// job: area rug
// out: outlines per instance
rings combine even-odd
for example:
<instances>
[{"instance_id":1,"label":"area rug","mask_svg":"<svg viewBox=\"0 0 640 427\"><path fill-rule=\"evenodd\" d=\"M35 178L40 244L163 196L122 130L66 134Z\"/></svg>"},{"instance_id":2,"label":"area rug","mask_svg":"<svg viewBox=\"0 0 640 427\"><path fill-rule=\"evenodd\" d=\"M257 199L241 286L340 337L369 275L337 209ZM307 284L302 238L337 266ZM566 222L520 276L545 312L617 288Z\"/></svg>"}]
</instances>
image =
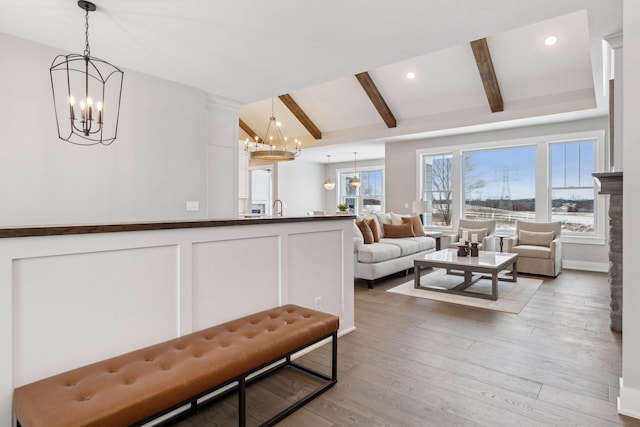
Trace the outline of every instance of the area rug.
<instances>
[{"instance_id":1,"label":"area rug","mask_svg":"<svg viewBox=\"0 0 640 427\"><path fill-rule=\"evenodd\" d=\"M387 290L388 292L462 305L515 314L519 313L529 300L535 293L543 281L529 278L518 277L517 283L502 281L498 282L498 300L494 301L485 299L426 290L414 288L413 280ZM421 277L421 285L435 285L450 288L460 284L463 278L461 276L447 275L445 270L438 269ZM491 294L491 279L482 279L467 289L466 291Z\"/></svg>"}]
</instances>

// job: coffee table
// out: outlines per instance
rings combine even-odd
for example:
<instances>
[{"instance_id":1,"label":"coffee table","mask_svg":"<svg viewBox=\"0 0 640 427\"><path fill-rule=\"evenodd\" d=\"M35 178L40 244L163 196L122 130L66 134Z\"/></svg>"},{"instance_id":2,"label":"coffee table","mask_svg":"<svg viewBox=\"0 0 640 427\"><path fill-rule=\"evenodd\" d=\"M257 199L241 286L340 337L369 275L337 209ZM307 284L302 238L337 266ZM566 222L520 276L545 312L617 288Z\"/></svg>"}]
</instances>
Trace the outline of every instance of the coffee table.
<instances>
[{"instance_id":1,"label":"coffee table","mask_svg":"<svg viewBox=\"0 0 640 427\"><path fill-rule=\"evenodd\" d=\"M498 300L498 280L517 282L517 262L518 254L510 253L486 251L480 251L478 257L463 256L459 257L456 249L444 249L414 258L414 288L423 289L432 291L449 293L493 300ZM452 270L461 271L464 278L463 282L452 288L434 285L424 286L420 285L420 271L424 268L445 268L448 272ZM465 290L483 278L492 280L492 293L488 294L467 291ZM512 266L512 278L498 277L498 273ZM482 273L474 277L473 273Z\"/></svg>"}]
</instances>

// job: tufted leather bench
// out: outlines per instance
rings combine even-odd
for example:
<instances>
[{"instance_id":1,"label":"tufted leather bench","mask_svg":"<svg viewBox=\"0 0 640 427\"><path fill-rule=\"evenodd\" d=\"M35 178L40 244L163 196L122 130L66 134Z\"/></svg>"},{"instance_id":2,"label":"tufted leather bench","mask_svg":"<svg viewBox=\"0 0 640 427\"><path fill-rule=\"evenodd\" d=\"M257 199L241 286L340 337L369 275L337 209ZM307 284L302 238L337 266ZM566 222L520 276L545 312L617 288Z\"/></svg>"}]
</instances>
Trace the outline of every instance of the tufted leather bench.
<instances>
[{"instance_id":1,"label":"tufted leather bench","mask_svg":"<svg viewBox=\"0 0 640 427\"><path fill-rule=\"evenodd\" d=\"M323 379L322 386L263 424L273 425L336 383L337 379L337 332L340 320L336 316L293 305L285 305L241 318L197 332L66 372L25 385L14 390L13 408L18 424L25 427L118 426L139 425L190 403L190 412L197 409L197 399L225 386L236 383L239 396L239 426L246 424L245 391L247 383L284 366L292 366ZM328 337L332 338L332 373L327 376L292 362L290 355ZM251 377L247 377L270 366L270 368Z\"/></svg>"}]
</instances>

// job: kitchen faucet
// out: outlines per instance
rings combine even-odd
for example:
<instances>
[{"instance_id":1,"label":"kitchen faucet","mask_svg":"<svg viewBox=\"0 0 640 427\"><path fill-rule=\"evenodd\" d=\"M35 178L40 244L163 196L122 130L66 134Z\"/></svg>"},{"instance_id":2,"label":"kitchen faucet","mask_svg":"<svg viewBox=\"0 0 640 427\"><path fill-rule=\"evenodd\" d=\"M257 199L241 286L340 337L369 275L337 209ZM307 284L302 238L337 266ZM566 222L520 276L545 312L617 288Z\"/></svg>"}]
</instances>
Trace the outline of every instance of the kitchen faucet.
<instances>
[{"instance_id":1,"label":"kitchen faucet","mask_svg":"<svg viewBox=\"0 0 640 427\"><path fill-rule=\"evenodd\" d=\"M283 216L283 204L282 200L278 199L275 199L273 203L273 210L275 210L275 215L278 216ZM279 210L276 210L276 205L279 204Z\"/></svg>"}]
</instances>

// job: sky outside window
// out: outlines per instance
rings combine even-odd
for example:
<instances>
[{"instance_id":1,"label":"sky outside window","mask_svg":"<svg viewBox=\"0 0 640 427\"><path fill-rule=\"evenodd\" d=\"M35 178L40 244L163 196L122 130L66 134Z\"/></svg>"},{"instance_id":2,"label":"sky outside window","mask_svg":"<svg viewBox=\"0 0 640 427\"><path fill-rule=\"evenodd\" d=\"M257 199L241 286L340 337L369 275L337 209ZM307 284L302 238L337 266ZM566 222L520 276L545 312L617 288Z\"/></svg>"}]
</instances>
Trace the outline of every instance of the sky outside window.
<instances>
[{"instance_id":1,"label":"sky outside window","mask_svg":"<svg viewBox=\"0 0 640 427\"><path fill-rule=\"evenodd\" d=\"M467 200L497 200L508 198L512 200L531 199L535 198L535 179L536 169L535 162L536 150L535 146L491 150L487 150L467 152L463 154L464 162L468 162L464 167ZM475 181L476 185L469 185L470 180Z\"/></svg>"}]
</instances>

